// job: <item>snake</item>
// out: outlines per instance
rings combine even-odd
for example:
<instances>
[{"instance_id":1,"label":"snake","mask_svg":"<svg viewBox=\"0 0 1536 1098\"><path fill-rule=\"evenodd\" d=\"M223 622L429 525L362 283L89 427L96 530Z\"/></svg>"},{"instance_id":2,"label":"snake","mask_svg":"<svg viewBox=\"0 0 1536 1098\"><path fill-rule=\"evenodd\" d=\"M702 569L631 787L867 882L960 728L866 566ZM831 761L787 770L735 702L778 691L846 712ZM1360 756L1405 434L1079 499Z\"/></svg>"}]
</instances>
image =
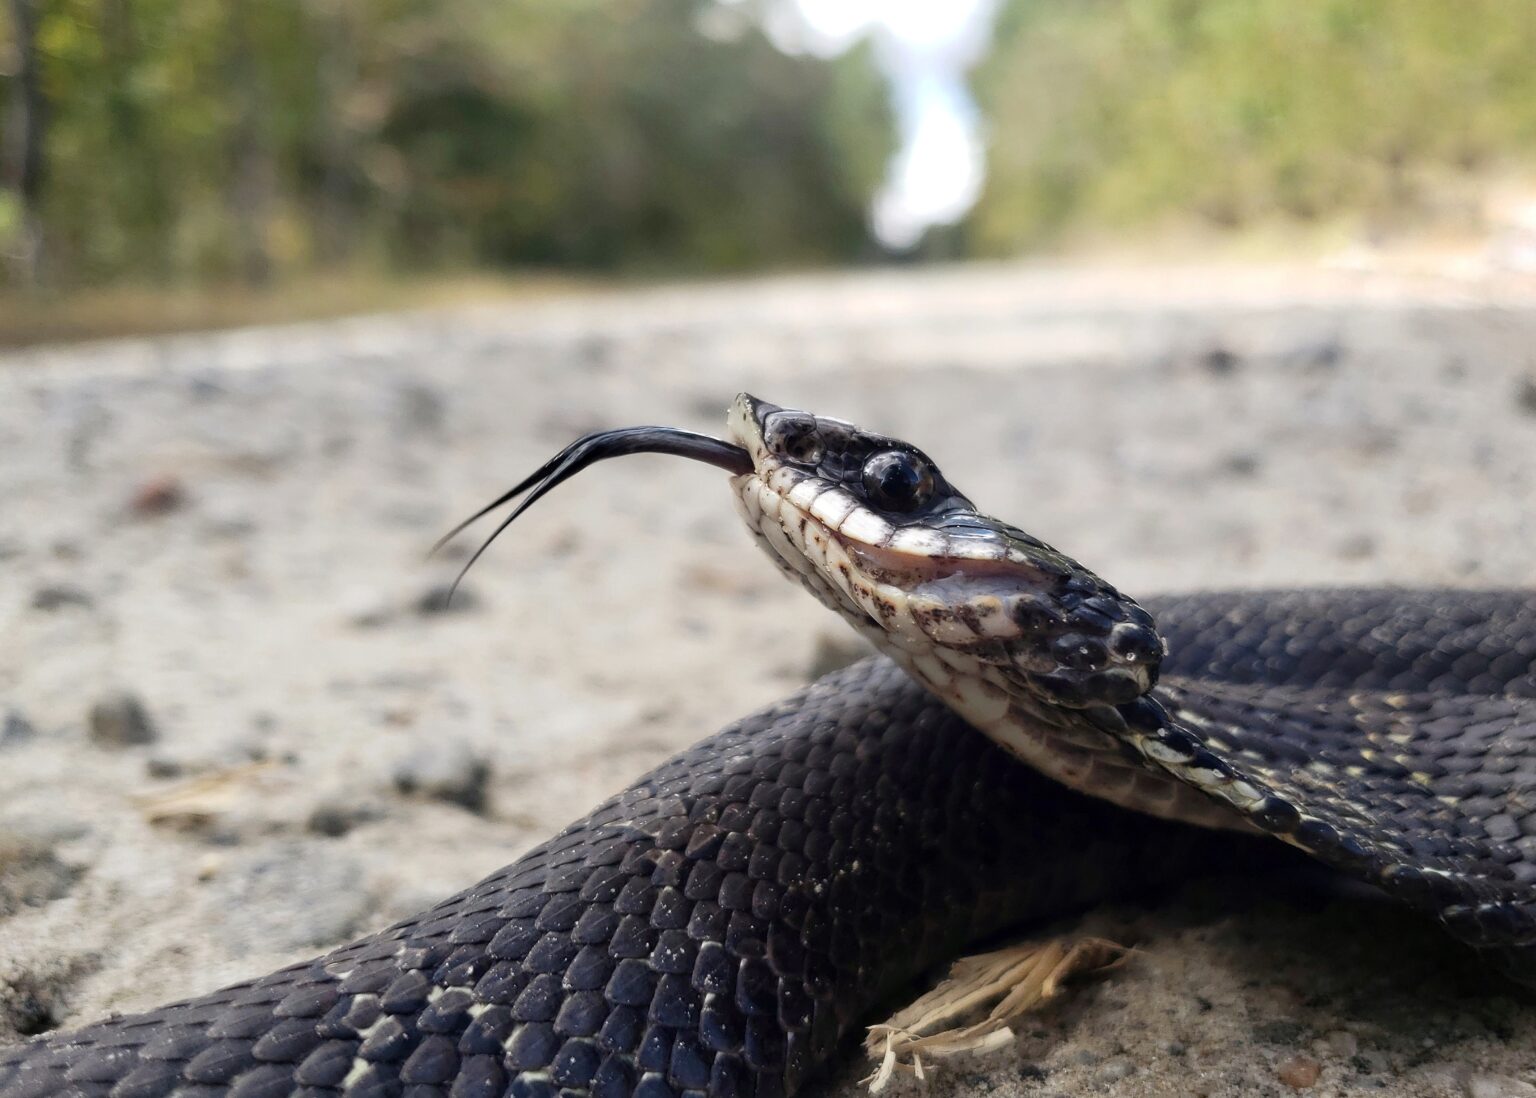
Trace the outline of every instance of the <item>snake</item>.
<instances>
[{"instance_id":1,"label":"snake","mask_svg":"<svg viewBox=\"0 0 1536 1098\"><path fill-rule=\"evenodd\" d=\"M686 749L521 858L427 910L321 956L196 998L0 1048L0 1097L341 1096L789 1098L835 1061L876 1009L899 1004L924 974L977 942L1222 869L1320 863L1438 921L1489 979L1536 986L1536 593L1375 588L1210 592L1136 601L1061 551L974 506L915 445L830 418L742 396L730 406L724 439L661 426L604 431L581 438L469 520L520 499L469 563L533 502L596 461L639 452L678 455L723 469L748 532L776 566L880 650Z\"/></svg>"}]
</instances>

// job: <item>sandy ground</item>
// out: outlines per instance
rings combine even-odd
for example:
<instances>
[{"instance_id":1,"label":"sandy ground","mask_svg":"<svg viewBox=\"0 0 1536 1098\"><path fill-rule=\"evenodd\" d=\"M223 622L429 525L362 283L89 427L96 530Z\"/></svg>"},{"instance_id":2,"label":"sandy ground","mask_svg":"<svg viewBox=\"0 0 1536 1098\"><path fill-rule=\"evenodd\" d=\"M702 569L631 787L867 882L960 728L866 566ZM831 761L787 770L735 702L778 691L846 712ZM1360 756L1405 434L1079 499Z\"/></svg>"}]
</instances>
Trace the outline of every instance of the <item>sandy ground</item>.
<instances>
[{"instance_id":1,"label":"sandy ground","mask_svg":"<svg viewBox=\"0 0 1536 1098\"><path fill-rule=\"evenodd\" d=\"M844 643L843 630L749 549L716 472L651 457L586 473L542 505L472 573L461 606L435 613L431 601L457 560L422 561L435 535L584 430L646 421L714 431L736 390L849 418L918 442L979 503L1060 545L1132 593L1198 587L1349 582L1532 584L1536 573L1536 298L1521 290L1295 271L1183 270L1084 271L990 267L672 288L563 301L16 353L0 361L0 1040L184 996L303 957L422 907L502 864L681 746L798 685ZM1374 903L1256 881L1198 885L1145 909L1092 912L1086 922L1140 944L1129 967L1039 1020L1012 1048L941 1072L937 1094L1104 1095L1536 1095L1536 1003L1473 965L1435 932ZM125 691L144 707L147 729L89 714ZM851 1056L830 1089L851 1096L862 1067Z\"/></svg>"}]
</instances>

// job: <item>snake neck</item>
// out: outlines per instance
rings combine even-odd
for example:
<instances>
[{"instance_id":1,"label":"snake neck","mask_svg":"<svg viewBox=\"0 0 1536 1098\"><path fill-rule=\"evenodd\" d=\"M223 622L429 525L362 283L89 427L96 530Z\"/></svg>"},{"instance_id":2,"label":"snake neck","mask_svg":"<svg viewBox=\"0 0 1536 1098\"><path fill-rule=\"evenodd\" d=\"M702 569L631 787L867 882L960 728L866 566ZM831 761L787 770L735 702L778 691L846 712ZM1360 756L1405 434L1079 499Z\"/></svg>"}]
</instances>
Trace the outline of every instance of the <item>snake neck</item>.
<instances>
[{"instance_id":1,"label":"snake neck","mask_svg":"<svg viewBox=\"0 0 1536 1098\"><path fill-rule=\"evenodd\" d=\"M1148 755L1165 734L1180 730L1160 705L1071 709L1045 704L1012 688L1004 677L983 664L963 669L933 654L919 655L895 645L881 643L881 630L870 625L858 630L913 677L993 741L1027 765L1071 789L1144 814L1208 828L1253 832L1258 831L1219 792L1192 785L1186 776L1170 773ZM1159 730L1145 727L1159 713L1164 723ZM1127 720L1127 710L1133 710L1133 720Z\"/></svg>"},{"instance_id":2,"label":"snake neck","mask_svg":"<svg viewBox=\"0 0 1536 1098\"><path fill-rule=\"evenodd\" d=\"M1129 705L1071 709L1041 700L1004 675L1001 670L960 651L937 645L911 620L906 608L877 597L868 586L846 587L828 579L828 556L837 552L836 544L809 525L792 539L777 522L763 522L737 496L737 505L760 546L779 570L844 619L870 643L997 744L1034 769L1072 789L1134 811L1209 828L1257 831L1219 790L1195 781L1159 756L1159 745L1171 736L1191 735L1178 727L1162 706L1145 698Z\"/></svg>"}]
</instances>

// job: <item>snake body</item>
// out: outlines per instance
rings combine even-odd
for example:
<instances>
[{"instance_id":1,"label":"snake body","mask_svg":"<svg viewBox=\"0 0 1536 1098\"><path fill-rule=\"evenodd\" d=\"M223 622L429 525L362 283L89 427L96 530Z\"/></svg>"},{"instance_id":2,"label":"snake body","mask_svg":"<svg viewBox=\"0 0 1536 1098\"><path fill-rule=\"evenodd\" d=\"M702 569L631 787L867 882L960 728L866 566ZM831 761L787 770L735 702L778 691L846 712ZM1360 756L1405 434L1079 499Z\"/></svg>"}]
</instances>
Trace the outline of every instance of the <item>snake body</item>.
<instances>
[{"instance_id":1,"label":"snake body","mask_svg":"<svg viewBox=\"0 0 1536 1098\"><path fill-rule=\"evenodd\" d=\"M769 526L761 490L785 470L756 449L810 456L798 428L775 431L777 408L737 403L757 431L736 431L735 452L677 444L732 470L744 513L778 562L890 652L834 674L680 754L519 860L421 914L318 958L197 999L0 1049L0 1098L355 1095L790 1095L835 1052L846 1035L933 965L983 937L1211 870L1312 855L1421 909L1518 980L1536 981L1536 728L1536 595L1522 592L1312 591L1189 596L1136 605L1071 561L1009 526L976 524L968 507L924 515L921 530L946 532L940 556L897 558L898 535L815 545L809 515L836 475L800 511L788 484ZM603 452L572 449L532 479L535 497ZM848 425L817 419L818 441L865 439ZM1051 778L1008 758L1053 751ZM947 638L941 659L902 615ZM1007 636L990 608L1027 598L1028 613L1009 611ZM867 584L875 623L849 613ZM1154 653L1143 634L1155 619L1169 654ZM892 583L936 558L949 570ZM868 553L866 564L841 574L836 556ZM1002 528L1024 563L994 552ZM1011 684L1000 716L996 684Z\"/></svg>"}]
</instances>

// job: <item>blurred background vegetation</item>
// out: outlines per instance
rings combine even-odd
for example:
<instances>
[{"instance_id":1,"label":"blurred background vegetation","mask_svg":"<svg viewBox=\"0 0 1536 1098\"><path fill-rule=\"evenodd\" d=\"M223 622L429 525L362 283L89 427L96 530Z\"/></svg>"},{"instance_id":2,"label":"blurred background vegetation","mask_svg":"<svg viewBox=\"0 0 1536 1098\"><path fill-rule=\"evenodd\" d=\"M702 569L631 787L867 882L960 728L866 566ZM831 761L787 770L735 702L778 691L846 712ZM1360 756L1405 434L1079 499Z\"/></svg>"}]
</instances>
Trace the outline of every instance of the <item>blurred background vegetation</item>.
<instances>
[{"instance_id":1,"label":"blurred background vegetation","mask_svg":"<svg viewBox=\"0 0 1536 1098\"><path fill-rule=\"evenodd\" d=\"M864 207L889 151L884 85L859 53L828 63L782 54L750 25L704 34L702 5L688 0L260 0L13 0L12 52L22 47L5 91L8 120L31 90L39 139L33 168L13 170L2 224L13 255L30 212L43 247L35 274L64 284L229 279L258 283L293 272L351 263L401 270L517 265L575 268L735 269L846 258L865 240Z\"/></svg>"},{"instance_id":2,"label":"blurred background vegetation","mask_svg":"<svg viewBox=\"0 0 1536 1098\"><path fill-rule=\"evenodd\" d=\"M1371 238L1398 232L1477 230L1488 185L1530 169L1536 152L1536 4L1486 0L1010 0L998 14L995 46L975 77L979 96L991 125L989 182L969 220L970 248L988 254L1010 254L1077 234L1135 231L1175 221L1224 232L1262 225L1309 226L1336 221Z\"/></svg>"},{"instance_id":3,"label":"blurred background vegetation","mask_svg":"<svg viewBox=\"0 0 1536 1098\"><path fill-rule=\"evenodd\" d=\"M0 31L0 250L5 257L0 336L36 329L43 302L80 314L83 302L160 291L194 295L196 318L231 287L257 287L283 314L388 300L381 285L510 271L581 276L706 274L893 259L1016 256L1086 241L1131 240L1177 229L1217 235L1299 225L1373 238L1410 231L1478 231L1490 186L1524 178L1536 153L1536 4L1495 0L978 0L965 6L986 49L957 61L977 100L969 127L987 169L969 212L914 239L878 239L870 215L899 144L913 136L900 115L901 70L874 4L860 35L817 49L814 0L6 0ZM149 316L139 295L121 298L107 328Z\"/></svg>"}]
</instances>

